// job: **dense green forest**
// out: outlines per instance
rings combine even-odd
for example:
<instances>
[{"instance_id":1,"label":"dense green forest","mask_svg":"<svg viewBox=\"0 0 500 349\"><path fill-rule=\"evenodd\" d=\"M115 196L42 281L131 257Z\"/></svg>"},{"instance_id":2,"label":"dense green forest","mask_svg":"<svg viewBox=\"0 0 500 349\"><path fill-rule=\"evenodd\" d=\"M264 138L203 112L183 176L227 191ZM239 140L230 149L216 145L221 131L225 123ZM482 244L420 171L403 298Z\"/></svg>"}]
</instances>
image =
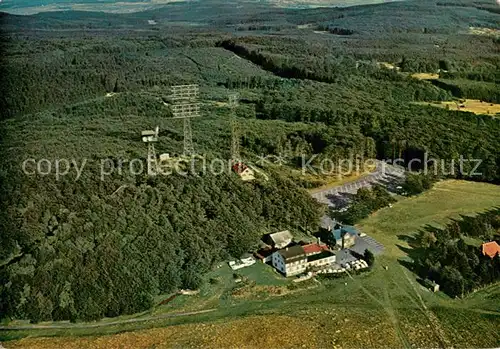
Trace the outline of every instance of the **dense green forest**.
<instances>
[{"instance_id":1,"label":"dense green forest","mask_svg":"<svg viewBox=\"0 0 500 349\"><path fill-rule=\"evenodd\" d=\"M229 159L232 116L225 103L230 93L238 92L240 99L234 116L241 131L241 151L245 161L256 162L261 155L280 155L286 159L286 169L299 170L302 158L318 155L311 164L316 165L324 159L424 159L425 153L437 159L480 158L479 175L470 175L475 163L449 165L445 176L498 183L500 179L500 120L496 117L435 108L414 104L463 97L498 100L498 39L468 34L469 26L497 28L498 16L485 2L464 2L458 7L427 0L346 8L295 10L269 8L255 2L237 11L234 4L212 1L173 4L161 9L125 15L74 12L48 13L25 17L2 14L0 119L0 187L0 315L37 321L55 319L92 319L136 312L151 307L154 296L185 288L197 288L204 280L204 273L231 255L237 257L253 248L261 235L281 229L314 230L324 209L301 188L321 184L304 177L289 178L279 166L261 166L270 179L259 176L255 182L244 183L230 170L218 176L196 170L188 174L154 178L129 173L132 159L145 159L147 149L140 139L140 131L160 126L158 153L182 153L182 122L172 119L169 86L173 84L199 83L202 116L192 121L195 150L209 159ZM49 175L28 175L21 170L26 159L73 160L68 175L56 179L54 167ZM378 189L371 193L373 201L357 210L360 217L390 202ZM126 166L101 180L101 162L108 159ZM413 72L435 73L440 69L440 85L411 78ZM390 69L382 63L389 62L400 69ZM315 33L317 28L327 29L328 33Z\"/></svg>"},{"instance_id":2,"label":"dense green forest","mask_svg":"<svg viewBox=\"0 0 500 349\"><path fill-rule=\"evenodd\" d=\"M175 291L180 288L196 289L200 286L203 274L216 263L232 255L238 256L255 247L262 234L270 230L309 225L314 228L319 218L318 205L304 192L296 191L291 184L281 180L245 185L235 176L170 177L166 180L130 177L99 182L97 173L89 173L77 182L72 179L56 182L36 178L26 181L19 192L5 188L11 196L11 206L2 208L2 278L0 311L3 315L33 320L95 319L142 311L153 305L153 296Z\"/></svg>"},{"instance_id":3,"label":"dense green forest","mask_svg":"<svg viewBox=\"0 0 500 349\"><path fill-rule=\"evenodd\" d=\"M442 229L428 226L417 235L414 242L415 248L409 254L415 257L414 268L421 277L433 280L440 284L442 290L451 296L463 297L468 293L478 288L500 280L500 255L498 254L492 258L482 254L480 246L467 243L465 239L475 239L481 241L490 241L494 238L499 239L500 223L500 209L497 208L474 217L465 217L461 220L454 221Z\"/></svg>"}]
</instances>

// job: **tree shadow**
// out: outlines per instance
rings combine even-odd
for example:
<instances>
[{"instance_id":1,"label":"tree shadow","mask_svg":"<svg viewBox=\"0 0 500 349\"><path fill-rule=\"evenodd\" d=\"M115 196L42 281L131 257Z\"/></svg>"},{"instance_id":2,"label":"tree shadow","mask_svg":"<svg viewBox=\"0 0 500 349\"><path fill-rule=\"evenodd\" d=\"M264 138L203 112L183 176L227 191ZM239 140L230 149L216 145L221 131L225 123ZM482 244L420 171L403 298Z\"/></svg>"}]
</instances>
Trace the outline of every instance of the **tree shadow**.
<instances>
[{"instance_id":1,"label":"tree shadow","mask_svg":"<svg viewBox=\"0 0 500 349\"><path fill-rule=\"evenodd\" d=\"M413 273L416 271L416 267L413 261L409 261L404 259L398 259L399 264L401 265Z\"/></svg>"},{"instance_id":2,"label":"tree shadow","mask_svg":"<svg viewBox=\"0 0 500 349\"><path fill-rule=\"evenodd\" d=\"M407 242L410 246L414 246L417 242L417 240L415 236L409 235L405 235L401 234L396 237L400 240Z\"/></svg>"},{"instance_id":3,"label":"tree shadow","mask_svg":"<svg viewBox=\"0 0 500 349\"><path fill-rule=\"evenodd\" d=\"M347 207L354 197L354 194L349 193L345 192L340 192L336 194L328 194L325 196L329 201L334 208L336 209L340 209L346 207L346 205Z\"/></svg>"},{"instance_id":4,"label":"tree shadow","mask_svg":"<svg viewBox=\"0 0 500 349\"><path fill-rule=\"evenodd\" d=\"M314 237L318 238L323 242L330 245L333 243L332 237L332 233L330 230L323 228L319 228L319 230L314 233L313 234Z\"/></svg>"},{"instance_id":5,"label":"tree shadow","mask_svg":"<svg viewBox=\"0 0 500 349\"><path fill-rule=\"evenodd\" d=\"M407 243L409 247L403 246L397 243L396 245L399 249L407 255L407 258L398 259L398 262L404 267L420 276L418 267L421 259L425 255L426 247L422 245L422 237L427 233L431 233L435 235L443 233L444 229L440 227L431 224L427 224L414 233L397 235L398 239Z\"/></svg>"}]
</instances>

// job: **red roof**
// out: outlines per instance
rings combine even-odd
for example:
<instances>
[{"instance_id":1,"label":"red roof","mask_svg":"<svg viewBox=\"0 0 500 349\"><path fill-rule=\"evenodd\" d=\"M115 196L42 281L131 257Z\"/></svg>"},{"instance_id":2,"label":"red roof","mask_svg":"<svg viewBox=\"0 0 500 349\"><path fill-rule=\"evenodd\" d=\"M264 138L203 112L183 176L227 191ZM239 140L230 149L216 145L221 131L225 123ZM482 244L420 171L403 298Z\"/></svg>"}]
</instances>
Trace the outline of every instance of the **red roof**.
<instances>
[{"instance_id":1,"label":"red roof","mask_svg":"<svg viewBox=\"0 0 500 349\"><path fill-rule=\"evenodd\" d=\"M494 258L497 253L500 254L500 245L496 244L498 243L494 241L486 243L485 242L482 246L482 251L483 255L486 255L490 257L490 258Z\"/></svg>"},{"instance_id":2,"label":"red roof","mask_svg":"<svg viewBox=\"0 0 500 349\"><path fill-rule=\"evenodd\" d=\"M240 162L233 165L232 168L236 173L240 174L244 172L248 167L244 164Z\"/></svg>"},{"instance_id":3,"label":"red roof","mask_svg":"<svg viewBox=\"0 0 500 349\"><path fill-rule=\"evenodd\" d=\"M327 249L327 246L325 245L320 245L316 243L312 243L314 244L304 245L303 248L304 250L307 255L312 254L314 254L322 252L322 251Z\"/></svg>"}]
</instances>

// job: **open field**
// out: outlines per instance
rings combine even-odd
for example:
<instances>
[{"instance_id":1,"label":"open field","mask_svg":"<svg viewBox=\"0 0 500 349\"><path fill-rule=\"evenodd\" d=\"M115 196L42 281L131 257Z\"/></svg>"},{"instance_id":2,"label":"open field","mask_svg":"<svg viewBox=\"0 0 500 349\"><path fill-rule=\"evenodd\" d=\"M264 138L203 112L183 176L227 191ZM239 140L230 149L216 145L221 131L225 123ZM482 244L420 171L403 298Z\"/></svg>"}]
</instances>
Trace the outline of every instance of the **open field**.
<instances>
[{"instance_id":1,"label":"open field","mask_svg":"<svg viewBox=\"0 0 500 349\"><path fill-rule=\"evenodd\" d=\"M411 75L414 78L421 80L428 80L439 79L439 74L433 73L415 73Z\"/></svg>"},{"instance_id":2,"label":"open field","mask_svg":"<svg viewBox=\"0 0 500 349\"><path fill-rule=\"evenodd\" d=\"M404 253L399 249L397 245L408 247L404 241L398 238L398 235L411 233L428 224L444 224L452 218L458 218L463 215L480 212L492 207L500 205L500 186L494 186L489 184L451 180L437 183L433 189L423 195L401 200L391 208L387 207L377 212L367 219L361 222L360 229L380 242L386 247L385 254L393 258L404 257Z\"/></svg>"},{"instance_id":3,"label":"open field","mask_svg":"<svg viewBox=\"0 0 500 349\"><path fill-rule=\"evenodd\" d=\"M400 200L391 208L383 209L362 222L358 227L385 245L385 255L379 257L373 270L357 276L313 282L303 289L291 290L289 282L261 263L236 272L254 283L255 293L247 292L241 296L233 296L235 285L231 271L226 264L214 270L208 277L218 281L203 287L199 295L178 297L172 303L155 309L154 314L213 308L218 309L197 315L91 328L82 328L77 324L71 329L37 329L0 332L0 339L28 338L6 342L7 348L113 348L228 347L282 347L286 348L361 347L498 347L500 339L497 329L500 324L500 285L492 285L461 300L453 300L441 293L432 294L417 283L414 275L397 261L406 255L398 246L405 247L405 242L397 236L411 234L426 224L441 224L462 214L474 214L500 204L500 187L487 184L452 180L438 183L434 189L418 197ZM271 287L291 291L282 295L268 294ZM64 336L59 338L38 338L49 336Z\"/></svg>"},{"instance_id":4,"label":"open field","mask_svg":"<svg viewBox=\"0 0 500 349\"><path fill-rule=\"evenodd\" d=\"M103 0L105 1L77 1L73 2L65 0L57 0L48 2L36 1L26 1L20 4L11 0L4 0L0 5L0 11L4 11L12 14L23 15L29 15L46 12L61 11L100 11L110 13L133 13L156 8L177 2L181 2L183 0L169 0L123 1ZM382 3L384 0L267 0L271 5L279 7L292 8L325 7L332 6L347 6L371 4Z\"/></svg>"},{"instance_id":5,"label":"open field","mask_svg":"<svg viewBox=\"0 0 500 349\"><path fill-rule=\"evenodd\" d=\"M474 27L470 27L468 33L474 35L480 35L487 36L500 37L500 30L498 29L490 28Z\"/></svg>"},{"instance_id":6,"label":"open field","mask_svg":"<svg viewBox=\"0 0 500 349\"><path fill-rule=\"evenodd\" d=\"M422 105L427 105L435 107L444 108L451 110L470 112L480 115L480 114L491 115L495 115L500 112L500 104L496 104L487 102L483 102L479 100L473 99L466 99L459 101L447 101L430 103L426 102L422 102L416 103Z\"/></svg>"},{"instance_id":7,"label":"open field","mask_svg":"<svg viewBox=\"0 0 500 349\"><path fill-rule=\"evenodd\" d=\"M400 67L397 66L392 63L386 62L378 62L378 66L380 67L384 67L384 68L393 70L400 71Z\"/></svg>"}]
</instances>

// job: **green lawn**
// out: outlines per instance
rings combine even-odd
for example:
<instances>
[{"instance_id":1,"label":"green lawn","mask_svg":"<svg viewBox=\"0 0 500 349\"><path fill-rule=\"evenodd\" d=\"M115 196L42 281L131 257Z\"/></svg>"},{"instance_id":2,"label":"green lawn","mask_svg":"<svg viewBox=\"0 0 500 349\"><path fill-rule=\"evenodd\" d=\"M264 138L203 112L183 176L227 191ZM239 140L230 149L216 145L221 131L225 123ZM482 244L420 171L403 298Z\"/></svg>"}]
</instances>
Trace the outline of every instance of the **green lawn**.
<instances>
[{"instance_id":1,"label":"green lawn","mask_svg":"<svg viewBox=\"0 0 500 349\"><path fill-rule=\"evenodd\" d=\"M404 257L404 252L397 246L408 247L407 243L399 238L398 235L410 235L426 225L442 225L454 218L458 218L462 215L468 215L480 212L496 206L500 206L500 186L481 183L451 180L437 183L431 191L419 196L401 200L390 208L384 208L361 222L358 226L362 231L373 237L384 245L386 249L385 254L392 257Z\"/></svg>"}]
</instances>

